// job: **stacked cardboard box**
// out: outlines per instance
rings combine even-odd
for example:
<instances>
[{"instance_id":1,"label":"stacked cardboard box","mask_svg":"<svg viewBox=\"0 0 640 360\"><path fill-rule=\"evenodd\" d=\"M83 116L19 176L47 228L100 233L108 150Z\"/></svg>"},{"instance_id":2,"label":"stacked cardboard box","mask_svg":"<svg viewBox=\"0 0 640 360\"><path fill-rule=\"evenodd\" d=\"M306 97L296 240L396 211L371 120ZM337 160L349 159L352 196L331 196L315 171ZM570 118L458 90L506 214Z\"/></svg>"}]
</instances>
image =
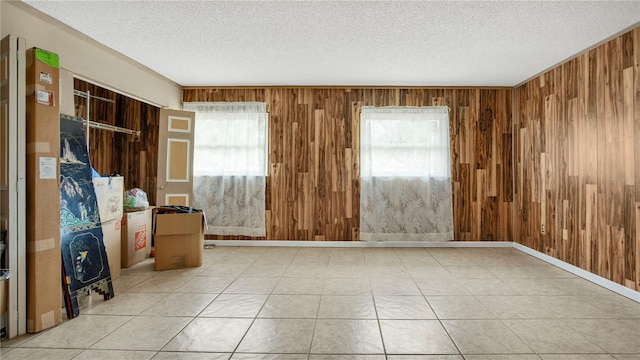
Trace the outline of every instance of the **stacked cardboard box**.
<instances>
[{"instance_id":1,"label":"stacked cardboard box","mask_svg":"<svg viewBox=\"0 0 640 360\"><path fill-rule=\"evenodd\" d=\"M99 210L103 234L103 238L112 279L116 279L120 277L121 271L121 224L123 213L123 201L124 181L124 177L97 177L92 179L97 199Z\"/></svg>"},{"instance_id":2,"label":"stacked cardboard box","mask_svg":"<svg viewBox=\"0 0 640 360\"><path fill-rule=\"evenodd\" d=\"M121 263L124 268L130 267L144 260L149 256L151 251L152 219L152 209L140 210L142 211L126 212L122 218L121 235Z\"/></svg>"},{"instance_id":3,"label":"stacked cardboard box","mask_svg":"<svg viewBox=\"0 0 640 360\"><path fill-rule=\"evenodd\" d=\"M60 129L58 100L59 78L59 62L56 54L41 49L34 48L26 50L26 73L27 97L26 101L27 185L27 312L27 332L38 332L62 323L62 304L60 230L60 196L59 181Z\"/></svg>"}]
</instances>

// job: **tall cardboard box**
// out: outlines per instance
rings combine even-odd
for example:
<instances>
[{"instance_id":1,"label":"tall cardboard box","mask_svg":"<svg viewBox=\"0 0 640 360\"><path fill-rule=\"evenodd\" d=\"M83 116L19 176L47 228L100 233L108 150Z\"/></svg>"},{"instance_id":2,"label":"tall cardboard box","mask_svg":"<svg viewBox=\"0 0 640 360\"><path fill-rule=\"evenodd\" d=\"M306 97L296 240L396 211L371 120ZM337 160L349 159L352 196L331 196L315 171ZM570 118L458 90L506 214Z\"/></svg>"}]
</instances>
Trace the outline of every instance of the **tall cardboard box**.
<instances>
[{"instance_id":1,"label":"tall cardboard box","mask_svg":"<svg viewBox=\"0 0 640 360\"><path fill-rule=\"evenodd\" d=\"M92 179L97 199L103 233L103 238L112 279L116 279L120 277L121 271L121 222L123 214L123 203L124 181L123 177L97 177Z\"/></svg>"},{"instance_id":2,"label":"tall cardboard box","mask_svg":"<svg viewBox=\"0 0 640 360\"><path fill-rule=\"evenodd\" d=\"M6 336L7 319L8 285L9 279L5 275L5 271L0 270L0 339L4 339Z\"/></svg>"},{"instance_id":3,"label":"tall cardboard box","mask_svg":"<svg viewBox=\"0 0 640 360\"><path fill-rule=\"evenodd\" d=\"M202 213L177 213L173 214L155 214L154 224L155 270L167 270L201 266L202 262L204 243L204 218Z\"/></svg>"},{"instance_id":4,"label":"tall cardboard box","mask_svg":"<svg viewBox=\"0 0 640 360\"><path fill-rule=\"evenodd\" d=\"M146 259L150 255L151 247L152 225L152 209L142 210L143 211L126 212L122 218L121 229L122 238L121 243L121 263L124 268L130 267Z\"/></svg>"},{"instance_id":5,"label":"tall cardboard box","mask_svg":"<svg viewBox=\"0 0 640 360\"><path fill-rule=\"evenodd\" d=\"M27 154L26 162L27 182L27 235L27 312L27 332L38 332L62 323L62 298L60 228L60 195L59 182L60 126L58 102L59 76L59 60L56 54L41 49L34 48L26 50L26 132Z\"/></svg>"},{"instance_id":6,"label":"tall cardboard box","mask_svg":"<svg viewBox=\"0 0 640 360\"><path fill-rule=\"evenodd\" d=\"M103 234L103 242L105 246L111 277L113 281L121 276L121 218L112 220L101 223Z\"/></svg>"}]
</instances>

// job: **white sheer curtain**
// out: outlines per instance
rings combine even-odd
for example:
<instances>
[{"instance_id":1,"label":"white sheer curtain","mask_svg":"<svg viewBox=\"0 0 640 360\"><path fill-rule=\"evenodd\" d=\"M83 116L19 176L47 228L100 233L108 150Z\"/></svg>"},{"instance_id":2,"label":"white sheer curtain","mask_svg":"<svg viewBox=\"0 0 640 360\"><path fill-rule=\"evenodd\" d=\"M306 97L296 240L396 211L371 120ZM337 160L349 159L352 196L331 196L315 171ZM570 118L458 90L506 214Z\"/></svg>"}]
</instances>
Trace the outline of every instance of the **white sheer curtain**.
<instances>
[{"instance_id":1,"label":"white sheer curtain","mask_svg":"<svg viewBox=\"0 0 640 360\"><path fill-rule=\"evenodd\" d=\"M367 241L443 241L453 240L453 223L449 126L448 107L362 107L360 120L361 134L361 156L360 239Z\"/></svg>"},{"instance_id":2,"label":"white sheer curtain","mask_svg":"<svg viewBox=\"0 0 640 360\"><path fill-rule=\"evenodd\" d=\"M267 173L267 160L268 116L265 103L248 102L240 103L221 103L211 102L191 103L185 102L182 109L196 112L194 150L194 171L193 206L204 210L208 225L207 234L226 235L265 236L265 177Z\"/></svg>"}]
</instances>

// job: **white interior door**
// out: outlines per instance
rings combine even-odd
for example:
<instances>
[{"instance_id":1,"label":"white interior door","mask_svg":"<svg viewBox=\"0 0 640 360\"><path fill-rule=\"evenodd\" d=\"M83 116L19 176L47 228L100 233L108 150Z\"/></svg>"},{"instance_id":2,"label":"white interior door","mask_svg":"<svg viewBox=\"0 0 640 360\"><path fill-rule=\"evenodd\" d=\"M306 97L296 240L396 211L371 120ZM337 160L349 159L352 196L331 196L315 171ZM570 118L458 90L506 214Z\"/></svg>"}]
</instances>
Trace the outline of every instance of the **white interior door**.
<instances>
[{"instance_id":1,"label":"white interior door","mask_svg":"<svg viewBox=\"0 0 640 360\"><path fill-rule=\"evenodd\" d=\"M160 123L158 147L158 164L156 198L157 205L174 205L191 206L191 198L193 182L194 127L195 113L176 110L162 109L160 113Z\"/></svg>"},{"instance_id":2,"label":"white interior door","mask_svg":"<svg viewBox=\"0 0 640 360\"><path fill-rule=\"evenodd\" d=\"M4 291L8 290L6 315L7 337L12 338L26 333L26 269L25 176L26 172L25 163L25 104L26 100L25 85L26 66L25 59L25 43L23 39L8 34L0 43L0 230L5 232L4 264L10 271L11 277L3 281Z\"/></svg>"}]
</instances>

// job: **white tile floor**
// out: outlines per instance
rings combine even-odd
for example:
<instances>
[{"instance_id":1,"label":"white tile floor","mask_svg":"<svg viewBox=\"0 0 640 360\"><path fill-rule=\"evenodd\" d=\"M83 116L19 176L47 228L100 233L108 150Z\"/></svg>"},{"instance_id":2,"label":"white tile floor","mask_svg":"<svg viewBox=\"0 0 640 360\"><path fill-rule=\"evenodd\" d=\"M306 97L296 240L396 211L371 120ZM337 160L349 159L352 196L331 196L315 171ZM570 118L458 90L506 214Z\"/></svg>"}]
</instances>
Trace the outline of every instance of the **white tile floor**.
<instances>
[{"instance_id":1,"label":"white tile floor","mask_svg":"<svg viewBox=\"0 0 640 360\"><path fill-rule=\"evenodd\" d=\"M640 304L618 295L512 248L371 248L218 247L205 250L203 267L155 273L152 259L122 272L122 277L114 281L116 297L106 302L97 296L83 309L79 317L50 330L0 343L1 359L273 359L298 360L343 359L347 360L490 359L588 359L640 359Z\"/></svg>"}]
</instances>

